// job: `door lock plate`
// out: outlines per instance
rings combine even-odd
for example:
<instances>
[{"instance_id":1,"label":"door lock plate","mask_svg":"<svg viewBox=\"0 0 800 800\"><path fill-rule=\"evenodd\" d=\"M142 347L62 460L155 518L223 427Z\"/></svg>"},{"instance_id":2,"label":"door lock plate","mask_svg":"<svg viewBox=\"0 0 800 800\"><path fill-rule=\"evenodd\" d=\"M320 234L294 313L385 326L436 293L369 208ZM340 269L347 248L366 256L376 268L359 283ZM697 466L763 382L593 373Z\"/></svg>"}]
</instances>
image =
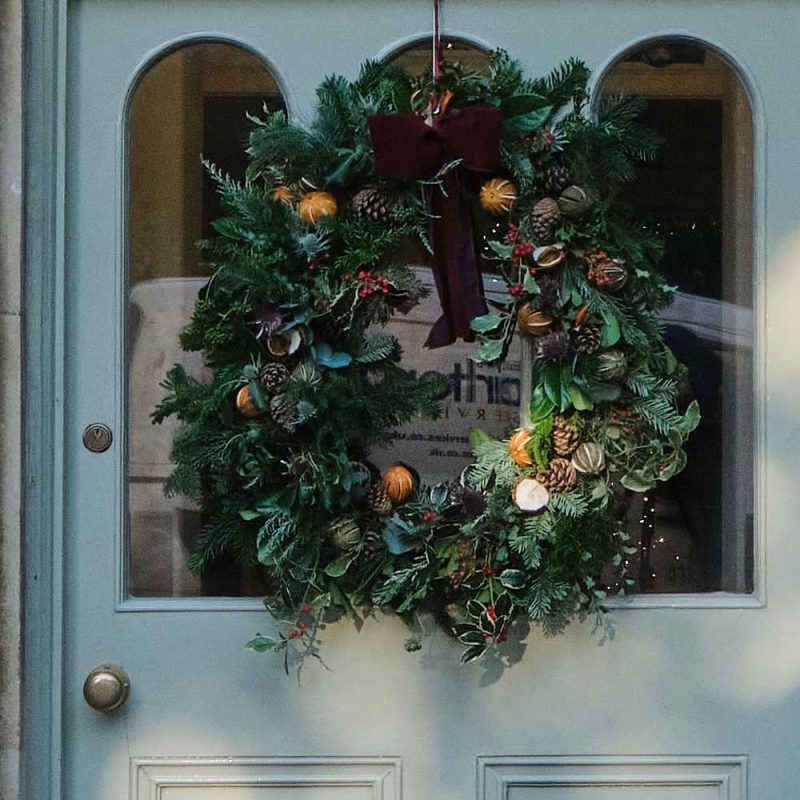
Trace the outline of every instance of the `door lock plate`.
<instances>
[{"instance_id":1,"label":"door lock plate","mask_svg":"<svg viewBox=\"0 0 800 800\"><path fill-rule=\"evenodd\" d=\"M100 423L92 423L85 428L82 439L84 445L90 452L99 453L107 451L111 446L113 439L113 435L111 430L107 425Z\"/></svg>"}]
</instances>

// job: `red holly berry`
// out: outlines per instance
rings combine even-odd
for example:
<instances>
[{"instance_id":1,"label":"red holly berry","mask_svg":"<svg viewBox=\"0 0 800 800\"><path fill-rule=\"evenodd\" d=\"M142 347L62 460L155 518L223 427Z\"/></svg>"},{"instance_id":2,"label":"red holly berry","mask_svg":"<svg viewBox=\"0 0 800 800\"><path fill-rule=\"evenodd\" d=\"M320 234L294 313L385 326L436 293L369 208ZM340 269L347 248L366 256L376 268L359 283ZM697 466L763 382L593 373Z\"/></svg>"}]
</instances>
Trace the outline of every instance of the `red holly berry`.
<instances>
[{"instance_id":1,"label":"red holly berry","mask_svg":"<svg viewBox=\"0 0 800 800\"><path fill-rule=\"evenodd\" d=\"M520 296L523 292L523 288L522 284L513 284L508 289L509 293L513 296Z\"/></svg>"},{"instance_id":2,"label":"red holly berry","mask_svg":"<svg viewBox=\"0 0 800 800\"><path fill-rule=\"evenodd\" d=\"M302 613L308 614L311 610L311 608L308 604L304 604L301 609Z\"/></svg>"},{"instance_id":3,"label":"red holly berry","mask_svg":"<svg viewBox=\"0 0 800 800\"><path fill-rule=\"evenodd\" d=\"M297 630L292 629L294 630L289 631L288 636L288 638L292 639L297 638L300 634L301 633Z\"/></svg>"}]
</instances>

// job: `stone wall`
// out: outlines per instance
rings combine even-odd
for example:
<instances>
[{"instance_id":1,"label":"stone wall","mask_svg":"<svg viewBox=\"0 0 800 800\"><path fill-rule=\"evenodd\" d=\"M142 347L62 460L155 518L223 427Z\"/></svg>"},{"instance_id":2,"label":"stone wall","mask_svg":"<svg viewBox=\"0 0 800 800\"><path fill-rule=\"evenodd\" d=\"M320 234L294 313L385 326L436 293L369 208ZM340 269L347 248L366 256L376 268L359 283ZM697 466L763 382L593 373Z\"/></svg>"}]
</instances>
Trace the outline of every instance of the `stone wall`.
<instances>
[{"instance_id":1,"label":"stone wall","mask_svg":"<svg viewBox=\"0 0 800 800\"><path fill-rule=\"evenodd\" d=\"M21 222L22 218L21 99L21 0L0 0L0 795L6 800L13 800L19 796L20 753L21 559L21 483L22 479L21 420L22 329L21 306Z\"/></svg>"}]
</instances>

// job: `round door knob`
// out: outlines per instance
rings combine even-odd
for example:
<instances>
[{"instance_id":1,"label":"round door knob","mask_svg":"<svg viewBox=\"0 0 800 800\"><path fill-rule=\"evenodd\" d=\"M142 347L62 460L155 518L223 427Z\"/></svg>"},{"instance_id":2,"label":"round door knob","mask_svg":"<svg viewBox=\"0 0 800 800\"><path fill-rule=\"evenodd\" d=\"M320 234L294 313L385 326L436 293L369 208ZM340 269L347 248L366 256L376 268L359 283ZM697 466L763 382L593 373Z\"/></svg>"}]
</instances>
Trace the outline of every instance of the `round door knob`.
<instances>
[{"instance_id":1,"label":"round door knob","mask_svg":"<svg viewBox=\"0 0 800 800\"><path fill-rule=\"evenodd\" d=\"M83 688L84 699L92 708L102 711L111 711L123 705L129 696L130 688L130 681L128 675L121 666L110 664L105 664L97 667L90 672L85 681Z\"/></svg>"}]
</instances>

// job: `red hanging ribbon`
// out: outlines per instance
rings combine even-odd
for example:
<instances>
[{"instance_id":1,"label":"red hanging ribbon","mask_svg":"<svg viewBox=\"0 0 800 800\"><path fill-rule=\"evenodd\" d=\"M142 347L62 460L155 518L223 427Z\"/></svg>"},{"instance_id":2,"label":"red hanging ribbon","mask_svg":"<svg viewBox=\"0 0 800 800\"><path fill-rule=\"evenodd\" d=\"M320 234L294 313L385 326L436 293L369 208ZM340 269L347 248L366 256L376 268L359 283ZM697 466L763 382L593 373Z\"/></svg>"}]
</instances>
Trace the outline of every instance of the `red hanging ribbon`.
<instances>
[{"instance_id":1,"label":"red hanging ribbon","mask_svg":"<svg viewBox=\"0 0 800 800\"><path fill-rule=\"evenodd\" d=\"M466 107L441 118L436 116L430 126L421 117L409 115L374 115L369 121L377 174L384 178L432 178L448 163L460 159L460 166L443 175L440 187L431 189L432 225L432 243L437 263L434 274L443 314L432 328L425 345L431 348L447 345L459 338L471 340L470 322L474 317L487 313L482 280L478 267L469 203L461 178L462 169L490 173L496 168L502 120L502 112L496 108Z\"/></svg>"}]
</instances>

